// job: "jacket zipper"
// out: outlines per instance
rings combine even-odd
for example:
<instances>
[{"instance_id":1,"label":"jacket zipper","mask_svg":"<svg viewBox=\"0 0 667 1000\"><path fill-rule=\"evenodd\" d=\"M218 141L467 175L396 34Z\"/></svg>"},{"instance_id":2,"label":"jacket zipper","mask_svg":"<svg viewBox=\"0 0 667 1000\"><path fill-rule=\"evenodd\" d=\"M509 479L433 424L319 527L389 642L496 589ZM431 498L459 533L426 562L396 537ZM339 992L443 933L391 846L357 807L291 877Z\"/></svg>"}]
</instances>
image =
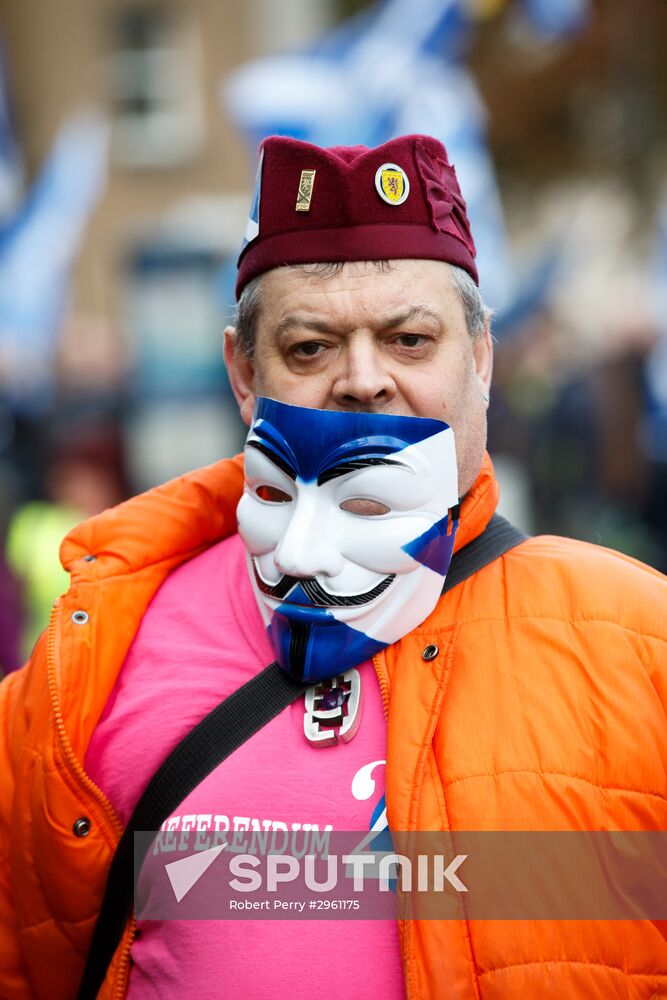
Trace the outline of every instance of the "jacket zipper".
<instances>
[{"instance_id":1,"label":"jacket zipper","mask_svg":"<svg viewBox=\"0 0 667 1000\"><path fill-rule=\"evenodd\" d=\"M388 722L389 696L389 682L386 669L380 658L380 653L373 655L372 659L378 680L383 704L385 722Z\"/></svg>"},{"instance_id":2,"label":"jacket zipper","mask_svg":"<svg viewBox=\"0 0 667 1000\"><path fill-rule=\"evenodd\" d=\"M113 996L113 1000L123 1000L127 990L127 984L129 976L130 958L130 953L137 929L137 922L133 913L129 923L129 931L122 946Z\"/></svg>"},{"instance_id":3,"label":"jacket zipper","mask_svg":"<svg viewBox=\"0 0 667 1000\"><path fill-rule=\"evenodd\" d=\"M47 671L49 688L55 723L61 747L72 770L83 785L102 806L119 840L123 829L122 825L111 805L102 791L85 772L74 754L66 732L58 699L56 672L56 638L58 613L61 599L57 598L51 612L47 633Z\"/></svg>"},{"instance_id":4,"label":"jacket zipper","mask_svg":"<svg viewBox=\"0 0 667 1000\"><path fill-rule=\"evenodd\" d=\"M378 653L373 656L373 663L378 678L383 704L385 719L386 723L388 720L389 698L389 681L386 668L384 664L381 660L381 654ZM406 1000L410 1000L414 995L409 988L405 980L405 960L407 929L407 923L399 921L398 932L401 961L404 977L404 985L406 992Z\"/></svg>"},{"instance_id":5,"label":"jacket zipper","mask_svg":"<svg viewBox=\"0 0 667 1000\"><path fill-rule=\"evenodd\" d=\"M56 663L57 636L61 603L61 598L57 598L51 611L47 631L47 677L56 730L58 735L60 746L71 770L91 796L96 799L103 809L118 839L122 836L123 827L112 806L102 791L86 773L74 754L65 728L58 697L58 689ZM136 929L136 921L133 915L130 924L130 932L123 944L113 996L114 1000L120 1000L125 995L129 970L129 955Z\"/></svg>"}]
</instances>

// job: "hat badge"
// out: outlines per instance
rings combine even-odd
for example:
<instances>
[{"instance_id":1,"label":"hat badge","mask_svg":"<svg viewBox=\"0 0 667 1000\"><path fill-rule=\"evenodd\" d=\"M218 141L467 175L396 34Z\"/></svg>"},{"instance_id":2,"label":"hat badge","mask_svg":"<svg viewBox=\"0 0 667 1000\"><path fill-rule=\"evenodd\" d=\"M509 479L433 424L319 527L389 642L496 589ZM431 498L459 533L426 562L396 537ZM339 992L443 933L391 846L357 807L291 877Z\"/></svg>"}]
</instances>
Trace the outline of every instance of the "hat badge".
<instances>
[{"instance_id":1,"label":"hat badge","mask_svg":"<svg viewBox=\"0 0 667 1000\"><path fill-rule=\"evenodd\" d=\"M300 212L306 212L310 211L312 197L316 173L316 169L305 169L301 171L295 211Z\"/></svg>"},{"instance_id":2,"label":"hat badge","mask_svg":"<svg viewBox=\"0 0 667 1000\"><path fill-rule=\"evenodd\" d=\"M375 176L375 186L378 193L383 200L390 205L397 206L403 204L409 195L410 187L407 175L399 165L392 163L384 163L377 170Z\"/></svg>"}]
</instances>

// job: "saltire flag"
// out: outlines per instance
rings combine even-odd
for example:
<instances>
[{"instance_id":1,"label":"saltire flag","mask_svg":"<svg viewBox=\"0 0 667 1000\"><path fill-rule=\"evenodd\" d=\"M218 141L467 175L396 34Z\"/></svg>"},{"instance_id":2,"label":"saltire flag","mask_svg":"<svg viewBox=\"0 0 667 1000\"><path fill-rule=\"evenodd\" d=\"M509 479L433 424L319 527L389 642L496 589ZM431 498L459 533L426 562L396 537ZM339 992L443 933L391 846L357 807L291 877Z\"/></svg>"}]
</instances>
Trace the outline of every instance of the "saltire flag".
<instances>
[{"instance_id":1,"label":"saltire flag","mask_svg":"<svg viewBox=\"0 0 667 1000\"><path fill-rule=\"evenodd\" d=\"M6 63L4 47L0 38L0 234L7 220L15 211L19 203L23 187L23 167L21 154L16 138L12 119L6 69Z\"/></svg>"},{"instance_id":2,"label":"saltire flag","mask_svg":"<svg viewBox=\"0 0 667 1000\"><path fill-rule=\"evenodd\" d=\"M108 153L109 131L106 121L96 112L81 112L68 119L60 130L38 179L18 212L0 234L0 385L13 406L33 412L48 406L52 377L53 358L67 301L72 267L86 226L105 185Z\"/></svg>"}]
</instances>

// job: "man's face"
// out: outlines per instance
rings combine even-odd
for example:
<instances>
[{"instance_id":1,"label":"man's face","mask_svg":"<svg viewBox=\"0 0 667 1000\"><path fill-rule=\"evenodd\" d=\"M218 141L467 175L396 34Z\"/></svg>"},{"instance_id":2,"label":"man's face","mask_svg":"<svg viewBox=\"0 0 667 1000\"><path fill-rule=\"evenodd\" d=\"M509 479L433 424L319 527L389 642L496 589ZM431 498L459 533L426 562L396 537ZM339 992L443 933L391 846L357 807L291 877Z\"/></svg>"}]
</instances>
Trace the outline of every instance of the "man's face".
<instances>
[{"instance_id":1,"label":"man's face","mask_svg":"<svg viewBox=\"0 0 667 1000\"><path fill-rule=\"evenodd\" d=\"M346 263L340 272L324 278L299 268L279 268L265 274L261 281L261 303L254 357L251 362L234 349L233 330L226 331L226 358L232 384L244 421L250 425L255 399L260 394L286 403L320 409L378 412L435 418L450 424L455 434L460 494L467 492L478 474L486 441L486 401L491 376L492 352L489 332L473 341L467 330L463 306L445 263L427 260L395 260L384 270L371 263Z\"/></svg>"}]
</instances>

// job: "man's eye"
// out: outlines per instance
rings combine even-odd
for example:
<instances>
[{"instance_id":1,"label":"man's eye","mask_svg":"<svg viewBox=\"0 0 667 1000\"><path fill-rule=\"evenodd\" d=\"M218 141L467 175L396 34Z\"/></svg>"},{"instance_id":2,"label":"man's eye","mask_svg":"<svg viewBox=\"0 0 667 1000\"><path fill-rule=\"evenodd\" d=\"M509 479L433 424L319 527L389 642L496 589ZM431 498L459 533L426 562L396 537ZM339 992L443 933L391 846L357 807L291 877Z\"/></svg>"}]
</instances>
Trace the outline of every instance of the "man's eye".
<instances>
[{"instance_id":1,"label":"man's eye","mask_svg":"<svg viewBox=\"0 0 667 1000\"><path fill-rule=\"evenodd\" d=\"M379 516L390 512L390 508L381 502L369 499L361 498L354 498L343 501L340 505L340 509L350 513L365 516Z\"/></svg>"},{"instance_id":2,"label":"man's eye","mask_svg":"<svg viewBox=\"0 0 667 1000\"><path fill-rule=\"evenodd\" d=\"M397 339L401 346L408 348L418 347L422 344L424 339L422 335L414 334L402 334Z\"/></svg>"},{"instance_id":3,"label":"man's eye","mask_svg":"<svg viewBox=\"0 0 667 1000\"><path fill-rule=\"evenodd\" d=\"M276 487L268 485L261 485L255 489L256 495L262 500L273 503L284 503L291 502L292 498L288 493Z\"/></svg>"},{"instance_id":4,"label":"man's eye","mask_svg":"<svg viewBox=\"0 0 667 1000\"><path fill-rule=\"evenodd\" d=\"M311 357L315 356L323 350L323 345L317 342L310 341L297 344L293 350L295 353Z\"/></svg>"}]
</instances>

